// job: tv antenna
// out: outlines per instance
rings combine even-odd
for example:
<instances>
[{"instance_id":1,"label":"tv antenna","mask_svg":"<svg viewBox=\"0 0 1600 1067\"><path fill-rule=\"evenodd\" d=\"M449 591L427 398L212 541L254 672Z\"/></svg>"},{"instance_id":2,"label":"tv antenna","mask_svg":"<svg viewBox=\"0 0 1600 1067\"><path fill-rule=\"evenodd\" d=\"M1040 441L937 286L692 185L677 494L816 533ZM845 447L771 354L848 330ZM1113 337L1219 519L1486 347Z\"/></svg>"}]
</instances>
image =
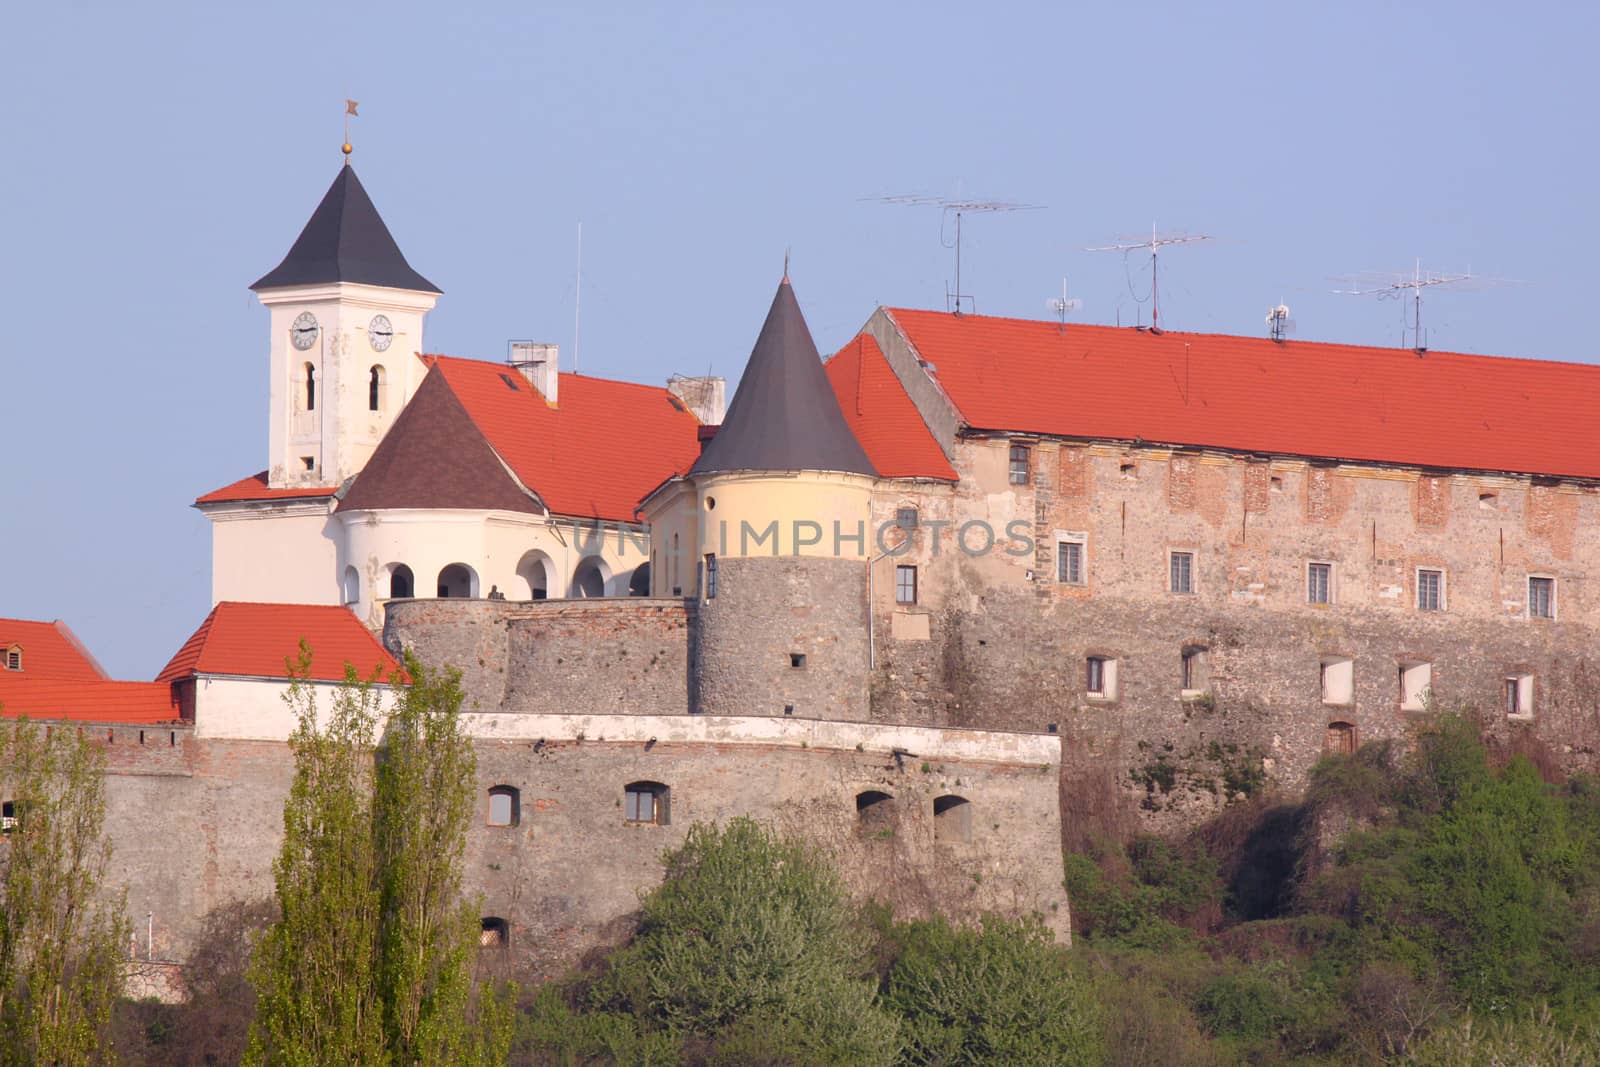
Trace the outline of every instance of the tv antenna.
<instances>
[{"instance_id":1,"label":"tv antenna","mask_svg":"<svg viewBox=\"0 0 1600 1067\"><path fill-rule=\"evenodd\" d=\"M1068 314L1082 308L1082 300L1068 297L1068 291L1067 278L1062 279L1062 295L1058 298L1053 298L1047 301L1047 307L1056 314L1060 322L1061 330L1064 334Z\"/></svg>"},{"instance_id":2,"label":"tv antenna","mask_svg":"<svg viewBox=\"0 0 1600 1067\"><path fill-rule=\"evenodd\" d=\"M1212 240L1211 236L1206 234L1173 233L1159 234L1153 222L1150 239L1146 240L1121 242L1112 245L1086 248L1088 252L1102 252L1117 251L1125 254L1139 249L1149 249L1152 269L1152 288L1151 292L1152 312L1151 331L1159 333L1159 321L1158 258L1159 250L1164 247Z\"/></svg>"},{"instance_id":3,"label":"tv antenna","mask_svg":"<svg viewBox=\"0 0 1600 1067\"><path fill-rule=\"evenodd\" d=\"M1002 201L957 199L916 195L897 195L871 198L865 198L884 203L912 206L936 206L941 208L941 245L955 250L955 287L953 292L947 287L946 298L948 310L957 315L962 314L962 300L968 301L971 309L975 311L974 298L961 292L961 233L963 215L970 213L995 213L1044 209L1044 205L1039 205ZM944 237L945 220L954 214L954 243L946 241Z\"/></svg>"},{"instance_id":4,"label":"tv antenna","mask_svg":"<svg viewBox=\"0 0 1600 1067\"><path fill-rule=\"evenodd\" d=\"M1332 290L1339 295L1376 296L1380 299L1404 299L1409 291L1412 301L1411 328L1414 351L1420 356L1427 351L1426 338L1421 327L1422 301L1423 290L1431 287L1472 283L1479 286L1494 284L1468 271L1462 274L1447 274L1421 271L1419 258L1411 272L1369 272L1353 276L1347 281L1353 288ZM1405 348L1405 333L1403 327L1401 342Z\"/></svg>"},{"instance_id":5,"label":"tv antenna","mask_svg":"<svg viewBox=\"0 0 1600 1067\"><path fill-rule=\"evenodd\" d=\"M1267 312L1265 321L1268 327L1271 340L1281 343L1290 335L1295 332L1295 322L1289 318L1290 310L1288 305L1281 303Z\"/></svg>"}]
</instances>

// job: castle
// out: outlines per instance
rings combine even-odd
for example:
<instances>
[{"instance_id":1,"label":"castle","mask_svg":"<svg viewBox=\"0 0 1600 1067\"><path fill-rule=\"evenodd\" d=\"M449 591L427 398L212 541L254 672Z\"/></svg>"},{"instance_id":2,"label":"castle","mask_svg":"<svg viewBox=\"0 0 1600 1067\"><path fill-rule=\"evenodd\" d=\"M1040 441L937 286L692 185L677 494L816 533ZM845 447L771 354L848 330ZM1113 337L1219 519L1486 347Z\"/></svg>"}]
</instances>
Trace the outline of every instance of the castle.
<instances>
[{"instance_id":1,"label":"castle","mask_svg":"<svg viewBox=\"0 0 1600 1067\"><path fill-rule=\"evenodd\" d=\"M823 362L785 276L726 411L720 378L674 379L660 387L561 373L555 346L517 345L504 364L426 354L422 327L441 292L407 263L358 178L346 164L281 264L252 286L270 314L268 467L195 501L213 527L213 612L152 682L111 682L63 625L0 621L3 713L73 721L106 744L114 867L150 958L179 960L206 910L266 893L291 767L282 659L307 637L324 694L352 665L392 669L401 649L461 669L478 756L482 817L468 841L466 884L482 898L484 939L544 976L623 930L640 891L659 877L658 856L693 822L749 813L828 845L857 892L887 897L906 913L1036 913L1067 939L1062 842L1102 828L1179 828L1269 785L1298 789L1320 754L1391 736L1442 706L1476 706L1500 742L1542 745L1573 770L1600 766L1600 702L1590 658L1600 603L1585 582L1600 534L1600 462L1580 431L1600 417L1600 367L1442 353L1038 322L883 308Z\"/></svg>"}]
</instances>

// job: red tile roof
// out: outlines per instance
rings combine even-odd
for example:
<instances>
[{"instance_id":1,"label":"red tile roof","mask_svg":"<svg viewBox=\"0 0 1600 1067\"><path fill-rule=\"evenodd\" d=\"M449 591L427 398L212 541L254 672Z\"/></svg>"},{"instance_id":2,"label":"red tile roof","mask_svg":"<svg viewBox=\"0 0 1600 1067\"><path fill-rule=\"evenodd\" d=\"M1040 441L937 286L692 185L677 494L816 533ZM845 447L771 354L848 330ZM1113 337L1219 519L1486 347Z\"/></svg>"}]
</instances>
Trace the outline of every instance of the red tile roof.
<instances>
[{"instance_id":1,"label":"red tile roof","mask_svg":"<svg viewBox=\"0 0 1600 1067\"><path fill-rule=\"evenodd\" d=\"M318 487L270 488L267 483L267 471L262 471L201 496L195 502L196 506L216 503L329 497L337 493L337 487Z\"/></svg>"},{"instance_id":2,"label":"red tile roof","mask_svg":"<svg viewBox=\"0 0 1600 1067\"><path fill-rule=\"evenodd\" d=\"M862 446L878 473L884 477L928 478L955 481L958 476L871 335L860 334L826 362L825 369L848 426Z\"/></svg>"},{"instance_id":3,"label":"red tile roof","mask_svg":"<svg viewBox=\"0 0 1600 1067\"><path fill-rule=\"evenodd\" d=\"M1471 355L1292 341L1077 325L894 309L888 312L933 372L969 427L978 429L1214 447L1233 450L1433 467L1600 478L1600 455L1586 432L1600 423L1600 366Z\"/></svg>"},{"instance_id":4,"label":"red tile roof","mask_svg":"<svg viewBox=\"0 0 1600 1067\"><path fill-rule=\"evenodd\" d=\"M698 419L664 388L564 373L559 376L556 407L549 405L527 380L505 364L427 355L434 373L442 374L488 442L524 485L537 492L554 514L635 522L634 507L646 494L672 476L687 471L699 454Z\"/></svg>"},{"instance_id":5,"label":"red tile roof","mask_svg":"<svg viewBox=\"0 0 1600 1067\"><path fill-rule=\"evenodd\" d=\"M305 638L313 653L311 676L314 680L337 681L344 679L346 662L353 664L361 678L370 676L375 666L381 668L386 678L399 669L395 660L348 609L339 606L279 604L221 601L156 678L156 682L169 682L195 674L287 678L286 659L297 659L300 639Z\"/></svg>"},{"instance_id":6,"label":"red tile roof","mask_svg":"<svg viewBox=\"0 0 1600 1067\"><path fill-rule=\"evenodd\" d=\"M177 720L181 717L169 685L163 683L96 680L18 679L0 682L0 717L14 718L24 714L34 719L116 723L157 723Z\"/></svg>"},{"instance_id":7,"label":"red tile roof","mask_svg":"<svg viewBox=\"0 0 1600 1067\"><path fill-rule=\"evenodd\" d=\"M109 676L66 624L59 620L52 622L0 619L0 654L14 644L21 647L21 672L7 671L0 663L0 683L8 679L48 679L70 681L104 680Z\"/></svg>"}]
</instances>

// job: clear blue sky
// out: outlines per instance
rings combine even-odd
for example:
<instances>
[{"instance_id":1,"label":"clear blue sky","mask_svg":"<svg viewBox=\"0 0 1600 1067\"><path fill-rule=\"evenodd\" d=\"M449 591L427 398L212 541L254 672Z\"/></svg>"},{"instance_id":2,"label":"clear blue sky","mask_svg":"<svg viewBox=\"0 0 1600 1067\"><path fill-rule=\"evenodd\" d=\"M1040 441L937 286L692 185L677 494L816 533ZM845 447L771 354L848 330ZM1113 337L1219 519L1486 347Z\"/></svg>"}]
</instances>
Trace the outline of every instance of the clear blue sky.
<instances>
[{"instance_id":1,"label":"clear blue sky","mask_svg":"<svg viewBox=\"0 0 1600 1067\"><path fill-rule=\"evenodd\" d=\"M7 490L0 508L0 615L67 620L117 677L150 678L209 610L210 530L193 497L266 466L267 315L245 287L280 260L338 168L343 98L362 102L353 135L358 171L413 266L445 290L426 335L430 350L495 360L512 336L558 341L571 357L577 224L584 224L583 371L655 383L673 372L739 374L791 247L796 290L824 352L844 342L878 304L942 307L951 265L936 212L862 200L906 192L1033 202L1048 210L975 219L967 228L962 280L980 312L1043 318L1065 275L1086 322L1131 322L1150 286L1147 263L1081 251L1153 223L1225 239L1162 260L1162 322L1170 328L1257 334L1270 304L1290 303L1302 338L1394 345L1402 329L1399 303L1331 295L1332 277L1374 268L1465 269L1530 285L1435 295L1424 307L1433 348L1594 361L1598 347L1583 318L1597 288L1594 4L786 4L24 4L9 10L0 55L0 309L0 448Z\"/></svg>"}]
</instances>

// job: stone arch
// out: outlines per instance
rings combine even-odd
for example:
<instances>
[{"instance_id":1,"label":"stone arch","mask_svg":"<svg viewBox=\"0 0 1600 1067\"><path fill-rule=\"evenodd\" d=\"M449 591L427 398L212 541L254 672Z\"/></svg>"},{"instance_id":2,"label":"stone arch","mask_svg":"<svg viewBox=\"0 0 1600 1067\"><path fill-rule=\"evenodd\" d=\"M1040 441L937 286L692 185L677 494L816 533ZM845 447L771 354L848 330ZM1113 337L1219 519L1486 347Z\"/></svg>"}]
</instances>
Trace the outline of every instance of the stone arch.
<instances>
[{"instance_id":1,"label":"stone arch","mask_svg":"<svg viewBox=\"0 0 1600 1067\"><path fill-rule=\"evenodd\" d=\"M513 827L520 825L520 792L516 787L507 785L497 785L488 790L488 826Z\"/></svg>"},{"instance_id":2,"label":"stone arch","mask_svg":"<svg viewBox=\"0 0 1600 1067\"><path fill-rule=\"evenodd\" d=\"M856 794L857 829L864 834L892 834L898 820L897 803L893 796L885 792L877 790L867 790Z\"/></svg>"},{"instance_id":3,"label":"stone arch","mask_svg":"<svg viewBox=\"0 0 1600 1067\"><path fill-rule=\"evenodd\" d=\"M646 562L641 564L633 571L629 581L628 596L645 597L650 596L651 580L651 564Z\"/></svg>"},{"instance_id":4,"label":"stone arch","mask_svg":"<svg viewBox=\"0 0 1600 1067\"><path fill-rule=\"evenodd\" d=\"M589 556L580 561L574 573L569 595L575 598L585 598L602 597L608 595L612 573L611 568L599 556Z\"/></svg>"},{"instance_id":5,"label":"stone arch","mask_svg":"<svg viewBox=\"0 0 1600 1067\"><path fill-rule=\"evenodd\" d=\"M437 581L437 595L441 598L469 598L478 596L478 577L471 567L461 563L451 563L440 570Z\"/></svg>"},{"instance_id":6,"label":"stone arch","mask_svg":"<svg viewBox=\"0 0 1600 1067\"><path fill-rule=\"evenodd\" d=\"M346 605L354 605L360 601L360 576L356 567L348 564L344 569L341 587L342 603Z\"/></svg>"},{"instance_id":7,"label":"stone arch","mask_svg":"<svg viewBox=\"0 0 1600 1067\"><path fill-rule=\"evenodd\" d=\"M413 573L410 567L403 563L393 563L388 566L389 592L389 599L408 599L415 596L415 581Z\"/></svg>"},{"instance_id":8,"label":"stone arch","mask_svg":"<svg viewBox=\"0 0 1600 1067\"><path fill-rule=\"evenodd\" d=\"M972 835L972 804L966 798L954 794L937 797L933 804L936 841L946 843L969 842Z\"/></svg>"},{"instance_id":9,"label":"stone arch","mask_svg":"<svg viewBox=\"0 0 1600 1067\"><path fill-rule=\"evenodd\" d=\"M541 600L549 597L552 580L556 572L553 563L547 554L536 548L524 553L517 566L516 573L525 584L526 599Z\"/></svg>"}]
</instances>

